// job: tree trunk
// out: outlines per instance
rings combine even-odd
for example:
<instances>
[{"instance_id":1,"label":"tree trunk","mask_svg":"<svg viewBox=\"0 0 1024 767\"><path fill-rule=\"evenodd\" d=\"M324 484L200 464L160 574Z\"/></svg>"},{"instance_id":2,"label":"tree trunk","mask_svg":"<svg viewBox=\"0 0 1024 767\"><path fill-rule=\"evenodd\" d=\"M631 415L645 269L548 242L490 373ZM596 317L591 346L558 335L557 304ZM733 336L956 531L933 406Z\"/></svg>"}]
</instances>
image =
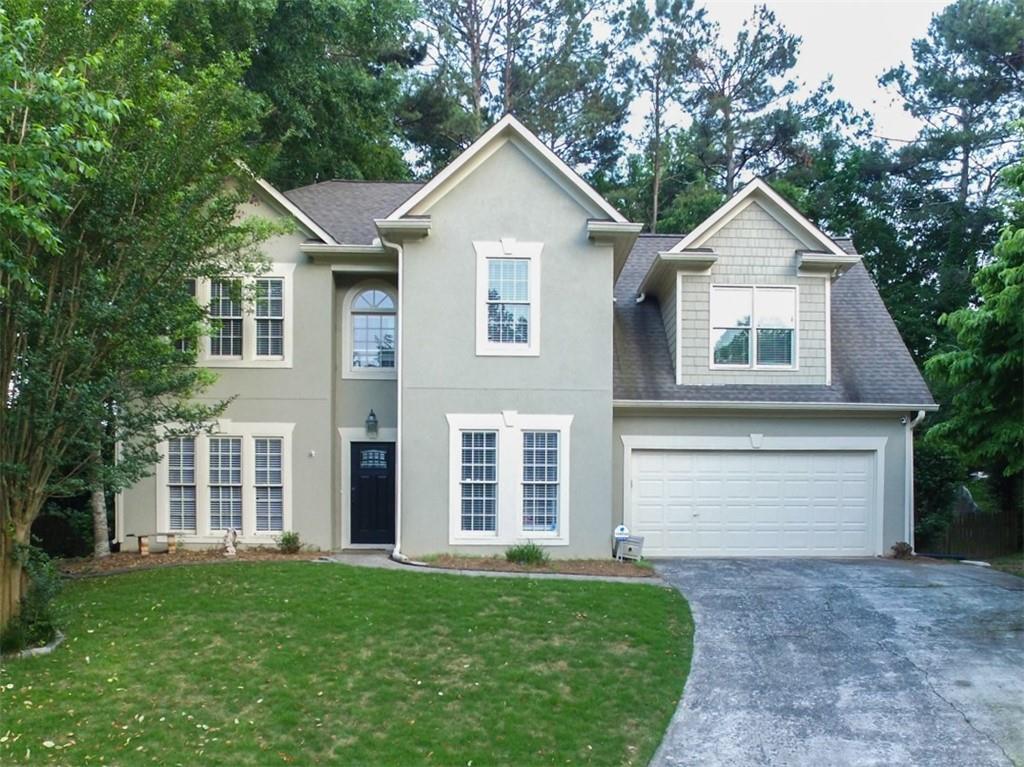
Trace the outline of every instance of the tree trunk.
<instances>
[{"instance_id":1,"label":"tree trunk","mask_svg":"<svg viewBox=\"0 0 1024 767\"><path fill-rule=\"evenodd\" d=\"M725 135L725 155L726 165L725 188L726 199L730 199L733 195L735 191L735 180L736 176L735 157L735 136L731 118L731 107L728 103L723 110L723 131Z\"/></svg>"},{"instance_id":2,"label":"tree trunk","mask_svg":"<svg viewBox=\"0 0 1024 767\"><path fill-rule=\"evenodd\" d=\"M94 455L94 472L95 480L91 492L91 505L94 535L94 556L98 558L106 557L110 555L105 489L100 478L102 457L98 451Z\"/></svg>"},{"instance_id":3,"label":"tree trunk","mask_svg":"<svg viewBox=\"0 0 1024 767\"><path fill-rule=\"evenodd\" d=\"M650 230L652 234L657 232L661 179L661 134L662 112L660 79L655 79L653 94L653 164L652 213Z\"/></svg>"},{"instance_id":4,"label":"tree trunk","mask_svg":"<svg viewBox=\"0 0 1024 767\"><path fill-rule=\"evenodd\" d=\"M27 590L27 585L21 561L18 555L18 544L25 545L29 542L30 525L10 523L0 533L0 627L5 627L19 612L21 599Z\"/></svg>"}]
</instances>

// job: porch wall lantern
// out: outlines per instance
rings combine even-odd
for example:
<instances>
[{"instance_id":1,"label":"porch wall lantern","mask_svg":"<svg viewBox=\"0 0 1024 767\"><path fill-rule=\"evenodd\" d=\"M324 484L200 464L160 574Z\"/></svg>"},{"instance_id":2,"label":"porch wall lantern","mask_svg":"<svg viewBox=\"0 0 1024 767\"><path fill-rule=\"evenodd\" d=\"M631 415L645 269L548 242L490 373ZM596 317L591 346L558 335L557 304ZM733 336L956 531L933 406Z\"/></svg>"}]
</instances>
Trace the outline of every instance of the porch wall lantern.
<instances>
[{"instance_id":1,"label":"porch wall lantern","mask_svg":"<svg viewBox=\"0 0 1024 767\"><path fill-rule=\"evenodd\" d=\"M365 422L365 428L367 436L373 438L377 437L378 433L378 419L372 408Z\"/></svg>"}]
</instances>

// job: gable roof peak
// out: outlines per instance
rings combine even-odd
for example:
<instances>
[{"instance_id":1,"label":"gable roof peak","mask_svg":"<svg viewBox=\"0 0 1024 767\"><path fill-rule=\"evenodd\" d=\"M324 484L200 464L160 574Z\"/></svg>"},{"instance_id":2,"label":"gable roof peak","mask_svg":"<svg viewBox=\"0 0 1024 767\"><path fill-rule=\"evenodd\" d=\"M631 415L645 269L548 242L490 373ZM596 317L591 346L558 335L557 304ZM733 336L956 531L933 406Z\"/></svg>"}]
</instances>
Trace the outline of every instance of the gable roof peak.
<instances>
[{"instance_id":1,"label":"gable roof peak","mask_svg":"<svg viewBox=\"0 0 1024 767\"><path fill-rule=\"evenodd\" d=\"M448 191L456 186L509 139L515 138L528 148L535 161L547 165L554 177L563 182L568 191L589 203L590 207L602 214L605 219L620 223L627 223L627 219L609 203L578 174L511 113L506 113L455 159L388 216L386 220L395 220L412 215L423 214Z\"/></svg>"}]
</instances>

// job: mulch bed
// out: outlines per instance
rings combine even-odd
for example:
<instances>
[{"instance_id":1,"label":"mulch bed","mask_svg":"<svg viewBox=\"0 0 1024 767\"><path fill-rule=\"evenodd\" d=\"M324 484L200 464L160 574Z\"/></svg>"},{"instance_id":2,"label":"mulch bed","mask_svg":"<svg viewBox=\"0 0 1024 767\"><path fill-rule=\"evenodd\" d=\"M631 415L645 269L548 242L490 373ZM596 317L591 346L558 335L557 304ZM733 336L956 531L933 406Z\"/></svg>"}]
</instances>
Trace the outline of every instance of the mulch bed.
<instances>
[{"instance_id":1,"label":"mulch bed","mask_svg":"<svg viewBox=\"0 0 1024 767\"><path fill-rule=\"evenodd\" d=\"M66 559L58 561L58 569L64 574L71 577L82 577L117 573L171 566L228 562L236 562L313 560L320 556L319 552L301 552L294 554L284 554L274 548L266 547L254 547L252 548L239 548L234 558L225 557L221 548L197 550L178 549L175 553L156 552L144 557L135 552L126 552L116 553L102 559L88 558Z\"/></svg>"},{"instance_id":2,"label":"mulch bed","mask_svg":"<svg viewBox=\"0 0 1024 767\"><path fill-rule=\"evenodd\" d=\"M542 565L528 566L509 562L502 557L464 557L445 555L429 559L428 566L446 569L478 570L508 572L545 573L603 576L615 576L645 578L655 577L655 570L628 561L620 562L612 559L552 560Z\"/></svg>"}]
</instances>

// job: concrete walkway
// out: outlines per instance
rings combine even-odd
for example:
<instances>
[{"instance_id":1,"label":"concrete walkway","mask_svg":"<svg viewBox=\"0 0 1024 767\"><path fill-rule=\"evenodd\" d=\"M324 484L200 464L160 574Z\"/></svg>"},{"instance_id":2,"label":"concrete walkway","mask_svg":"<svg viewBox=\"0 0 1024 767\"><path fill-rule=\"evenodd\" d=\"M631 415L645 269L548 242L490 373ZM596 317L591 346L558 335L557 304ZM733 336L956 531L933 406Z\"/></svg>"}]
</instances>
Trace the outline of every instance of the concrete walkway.
<instances>
[{"instance_id":1,"label":"concrete walkway","mask_svg":"<svg viewBox=\"0 0 1024 767\"><path fill-rule=\"evenodd\" d=\"M966 565L866 560L829 561L781 560L675 560L658 565L662 577L680 589L693 607L697 627L692 670L681 703L652 765L785 765L789 767L835 765L1024 765L1024 578Z\"/></svg>"}]
</instances>

